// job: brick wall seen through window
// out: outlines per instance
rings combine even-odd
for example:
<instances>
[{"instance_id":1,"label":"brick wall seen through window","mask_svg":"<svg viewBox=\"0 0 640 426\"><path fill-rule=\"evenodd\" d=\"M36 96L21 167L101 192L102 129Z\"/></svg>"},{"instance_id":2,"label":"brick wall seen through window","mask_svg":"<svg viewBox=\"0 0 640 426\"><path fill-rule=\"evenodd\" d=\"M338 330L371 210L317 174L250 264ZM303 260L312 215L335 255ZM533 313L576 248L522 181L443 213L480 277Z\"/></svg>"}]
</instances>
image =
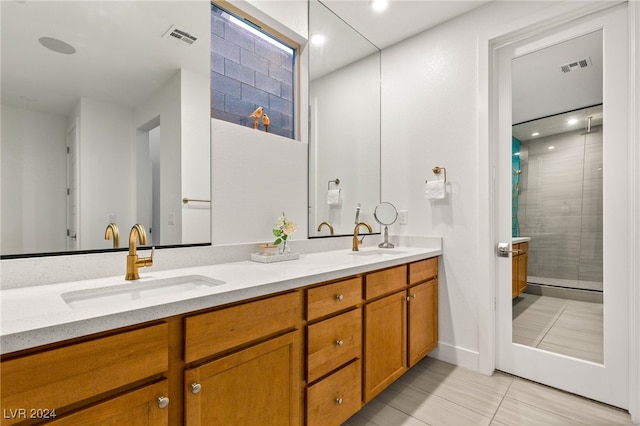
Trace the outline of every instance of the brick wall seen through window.
<instances>
[{"instance_id":1,"label":"brick wall seen through window","mask_svg":"<svg viewBox=\"0 0 640 426\"><path fill-rule=\"evenodd\" d=\"M295 50L287 46L223 10L212 4L211 13L211 96L211 117L249 127L254 127L254 118L249 117L257 108L262 107L262 112L268 116L268 130L263 117L258 119L258 129L294 139L294 76Z\"/></svg>"}]
</instances>

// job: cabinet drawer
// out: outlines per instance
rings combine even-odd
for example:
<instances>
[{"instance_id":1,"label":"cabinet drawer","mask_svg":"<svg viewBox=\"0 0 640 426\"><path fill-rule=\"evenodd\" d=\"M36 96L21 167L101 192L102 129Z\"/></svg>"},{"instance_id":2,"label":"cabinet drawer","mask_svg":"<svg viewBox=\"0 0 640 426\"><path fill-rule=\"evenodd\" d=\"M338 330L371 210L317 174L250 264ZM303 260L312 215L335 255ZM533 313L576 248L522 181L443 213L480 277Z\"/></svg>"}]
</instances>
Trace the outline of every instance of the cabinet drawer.
<instances>
[{"instance_id":1,"label":"cabinet drawer","mask_svg":"<svg viewBox=\"0 0 640 426\"><path fill-rule=\"evenodd\" d=\"M360 308L325 320L307 327L307 382L312 382L353 359L361 357L362 349L362 309Z\"/></svg>"},{"instance_id":2,"label":"cabinet drawer","mask_svg":"<svg viewBox=\"0 0 640 426\"><path fill-rule=\"evenodd\" d=\"M361 407L361 361L357 360L312 386L307 388L307 426L324 425L340 425L358 411Z\"/></svg>"},{"instance_id":3,"label":"cabinet drawer","mask_svg":"<svg viewBox=\"0 0 640 426\"><path fill-rule=\"evenodd\" d=\"M409 264L409 284L413 284L427 280L433 278L437 276L438 268L438 257L427 259Z\"/></svg>"},{"instance_id":4,"label":"cabinet drawer","mask_svg":"<svg viewBox=\"0 0 640 426\"><path fill-rule=\"evenodd\" d=\"M362 302L362 279L359 277L324 285L307 290L307 319L311 320L352 307Z\"/></svg>"},{"instance_id":5,"label":"cabinet drawer","mask_svg":"<svg viewBox=\"0 0 640 426\"><path fill-rule=\"evenodd\" d=\"M163 323L139 329L101 338L2 362L2 406L5 410L24 408L28 414L30 409L56 409L58 415L62 414L60 408L101 394L117 388L168 371L168 325ZM14 423L10 421L2 424Z\"/></svg>"},{"instance_id":6,"label":"cabinet drawer","mask_svg":"<svg viewBox=\"0 0 640 426\"><path fill-rule=\"evenodd\" d=\"M221 309L217 311L192 316L185 319L185 361L189 363L274 334L286 330L295 328L301 320L301 304L299 291L268 298Z\"/></svg>"},{"instance_id":7,"label":"cabinet drawer","mask_svg":"<svg viewBox=\"0 0 640 426\"><path fill-rule=\"evenodd\" d=\"M368 274L365 277L366 286L365 287L366 299L368 300L406 287L407 278L406 265L400 266L380 271Z\"/></svg>"}]
</instances>

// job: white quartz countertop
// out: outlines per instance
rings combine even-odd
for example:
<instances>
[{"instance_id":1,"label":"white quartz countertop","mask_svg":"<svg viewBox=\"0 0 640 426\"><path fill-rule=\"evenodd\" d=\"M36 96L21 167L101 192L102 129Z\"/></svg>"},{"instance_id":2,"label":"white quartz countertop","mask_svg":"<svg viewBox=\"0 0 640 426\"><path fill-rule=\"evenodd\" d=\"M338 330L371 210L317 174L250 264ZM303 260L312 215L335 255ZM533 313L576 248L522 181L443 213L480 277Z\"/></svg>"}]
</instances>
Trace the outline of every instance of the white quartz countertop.
<instances>
[{"instance_id":1,"label":"white quartz countertop","mask_svg":"<svg viewBox=\"0 0 640 426\"><path fill-rule=\"evenodd\" d=\"M512 244L516 244L525 242L529 242L531 239L531 237L513 237L512 240Z\"/></svg>"},{"instance_id":2,"label":"white quartz countertop","mask_svg":"<svg viewBox=\"0 0 640 426\"><path fill-rule=\"evenodd\" d=\"M158 295L139 300L114 303L106 303L89 307L70 307L61 296L65 293L128 284L124 279L124 266L122 276L4 290L0 291L0 352L3 354L100 332L257 297L362 273L441 255L442 249L409 247L397 247L393 249L380 249L372 247L356 252L349 250L338 250L300 255L299 259L267 264L245 261L163 271L140 269L140 284L150 280L192 275L198 275L223 281L221 285L199 288L176 295Z\"/></svg>"}]
</instances>

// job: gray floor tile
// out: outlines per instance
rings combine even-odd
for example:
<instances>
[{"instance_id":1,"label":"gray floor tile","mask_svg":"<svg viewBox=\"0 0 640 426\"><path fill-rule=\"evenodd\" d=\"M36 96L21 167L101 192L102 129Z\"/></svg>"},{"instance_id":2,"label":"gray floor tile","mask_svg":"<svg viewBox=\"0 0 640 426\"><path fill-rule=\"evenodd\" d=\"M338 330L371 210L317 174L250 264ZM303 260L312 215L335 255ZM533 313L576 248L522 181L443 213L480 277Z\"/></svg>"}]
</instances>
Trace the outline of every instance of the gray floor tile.
<instances>
[{"instance_id":1,"label":"gray floor tile","mask_svg":"<svg viewBox=\"0 0 640 426\"><path fill-rule=\"evenodd\" d=\"M595 425L631 424L629 415L623 411L562 391L521 379L515 379L509 389L505 397L505 402L507 399L526 404L582 424Z\"/></svg>"},{"instance_id":2,"label":"gray floor tile","mask_svg":"<svg viewBox=\"0 0 640 426\"><path fill-rule=\"evenodd\" d=\"M502 424L512 426L516 426L520 425L525 426L561 425L565 426L577 425L581 425L581 423L534 406L509 398L505 398L493 420L498 424Z\"/></svg>"},{"instance_id":3,"label":"gray floor tile","mask_svg":"<svg viewBox=\"0 0 640 426\"><path fill-rule=\"evenodd\" d=\"M513 342L553 352L594 362L603 363L603 308L601 303L570 300L554 297L524 293L513 302L513 329L512 336Z\"/></svg>"},{"instance_id":4,"label":"gray floor tile","mask_svg":"<svg viewBox=\"0 0 640 426\"><path fill-rule=\"evenodd\" d=\"M466 407L459 405L433 394L429 394L421 392L413 388L400 385L397 381L378 396L379 400L432 426L443 425L475 425L480 426L489 424L492 417L484 416Z\"/></svg>"},{"instance_id":5,"label":"gray floor tile","mask_svg":"<svg viewBox=\"0 0 640 426\"><path fill-rule=\"evenodd\" d=\"M491 376L487 376L431 358L425 358L397 381L366 405L342 426L465 426L490 425L494 426L583 425L595 426L632 425L629 414L621 410L539 384L498 372Z\"/></svg>"}]
</instances>

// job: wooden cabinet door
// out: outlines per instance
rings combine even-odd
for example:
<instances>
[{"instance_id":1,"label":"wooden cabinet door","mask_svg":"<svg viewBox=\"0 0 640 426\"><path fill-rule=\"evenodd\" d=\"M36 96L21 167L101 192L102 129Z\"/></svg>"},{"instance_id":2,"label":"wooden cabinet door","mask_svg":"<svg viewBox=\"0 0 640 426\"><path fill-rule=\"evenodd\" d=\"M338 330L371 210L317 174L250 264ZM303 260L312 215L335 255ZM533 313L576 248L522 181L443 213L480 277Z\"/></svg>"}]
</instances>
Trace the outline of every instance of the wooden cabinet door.
<instances>
[{"instance_id":1,"label":"wooden cabinet door","mask_svg":"<svg viewBox=\"0 0 640 426\"><path fill-rule=\"evenodd\" d=\"M519 264L518 260L519 256L516 252L516 250L519 250L519 245L515 244L513 245L512 262L512 299L516 298L519 294L518 277L518 268Z\"/></svg>"},{"instance_id":2,"label":"wooden cabinet door","mask_svg":"<svg viewBox=\"0 0 640 426\"><path fill-rule=\"evenodd\" d=\"M437 346L438 338L438 303L437 280L434 279L410 288L407 292L408 302L408 362L410 368Z\"/></svg>"},{"instance_id":3,"label":"wooden cabinet door","mask_svg":"<svg viewBox=\"0 0 640 426\"><path fill-rule=\"evenodd\" d=\"M250 347L219 359L185 371L185 424L189 426L230 425L301 425L300 411L301 401L300 383L302 382L300 357L299 332L295 331Z\"/></svg>"},{"instance_id":4,"label":"wooden cabinet door","mask_svg":"<svg viewBox=\"0 0 640 426\"><path fill-rule=\"evenodd\" d=\"M161 381L127 393L108 400L92 407L76 412L71 415L59 418L49 424L57 426L129 425L134 426L145 426L150 425L165 426L169 424L168 417L170 404L161 408L159 399L168 395L168 384L166 379Z\"/></svg>"},{"instance_id":5,"label":"wooden cabinet door","mask_svg":"<svg viewBox=\"0 0 640 426\"><path fill-rule=\"evenodd\" d=\"M380 392L404 373L407 369L406 342L406 291L401 291L365 305L365 336L364 371L364 402L368 402Z\"/></svg>"},{"instance_id":6,"label":"wooden cabinet door","mask_svg":"<svg viewBox=\"0 0 640 426\"><path fill-rule=\"evenodd\" d=\"M518 294L523 293L527 285L527 278L528 248L528 244L524 242L521 246L522 251L517 258L518 262L517 272Z\"/></svg>"}]
</instances>

